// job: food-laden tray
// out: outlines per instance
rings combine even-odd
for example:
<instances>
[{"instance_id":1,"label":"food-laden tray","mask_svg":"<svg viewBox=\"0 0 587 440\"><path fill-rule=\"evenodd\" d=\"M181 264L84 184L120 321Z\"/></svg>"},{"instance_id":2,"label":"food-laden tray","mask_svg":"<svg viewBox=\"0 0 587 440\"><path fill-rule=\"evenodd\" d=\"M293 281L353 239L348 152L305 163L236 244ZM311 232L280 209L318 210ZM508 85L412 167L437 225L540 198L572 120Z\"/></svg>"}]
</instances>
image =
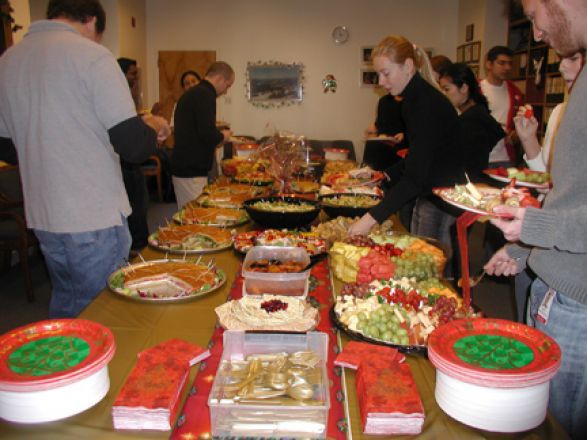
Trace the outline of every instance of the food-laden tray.
<instances>
[{"instance_id":1,"label":"food-laden tray","mask_svg":"<svg viewBox=\"0 0 587 440\"><path fill-rule=\"evenodd\" d=\"M453 187L442 187L433 189L433 193L452 205L471 212L484 215L502 217L510 217L509 214L499 214L494 212L494 208L499 205L507 205L515 207L529 207L540 208L540 202L530 194L528 188L515 188L511 184L506 187L501 189L469 183L466 185L456 185Z\"/></svg>"},{"instance_id":2,"label":"food-laden tray","mask_svg":"<svg viewBox=\"0 0 587 440\"><path fill-rule=\"evenodd\" d=\"M226 276L223 270L216 267L211 261L206 264L195 260L155 260L135 264L131 264L115 271L108 279L108 286L112 292L121 296L140 301L155 303L176 302L189 300L206 295L220 288L226 281Z\"/></svg>"},{"instance_id":3,"label":"food-laden tray","mask_svg":"<svg viewBox=\"0 0 587 440\"><path fill-rule=\"evenodd\" d=\"M216 227L203 225L192 225L194 224L180 225L171 224L167 226L161 227L154 233L149 236L148 243L156 249L166 252L182 254L194 254L214 252L226 249L232 246L232 235L230 231Z\"/></svg>"},{"instance_id":4,"label":"food-laden tray","mask_svg":"<svg viewBox=\"0 0 587 440\"><path fill-rule=\"evenodd\" d=\"M406 354L420 354L425 355L427 352L427 345L412 345L408 344L406 345L396 344L379 339L367 336L363 333L351 330L348 326L341 322L335 310L335 305L330 310L330 317L333 324L353 339L373 343L379 345L387 346L395 348L399 351Z\"/></svg>"},{"instance_id":5,"label":"food-laden tray","mask_svg":"<svg viewBox=\"0 0 587 440\"><path fill-rule=\"evenodd\" d=\"M371 186L377 184L384 179L385 176L382 172L376 171L365 172L365 177L357 170L352 170L347 172L329 172L324 174L321 179L321 183L331 186L336 187Z\"/></svg>"},{"instance_id":6,"label":"food-laden tray","mask_svg":"<svg viewBox=\"0 0 587 440\"><path fill-rule=\"evenodd\" d=\"M196 224L212 226L231 227L239 226L248 222L249 218L246 212L242 209L220 208L209 207L209 208L193 206L188 204L188 205L172 216L173 220L178 223L183 224Z\"/></svg>"},{"instance_id":7,"label":"food-laden tray","mask_svg":"<svg viewBox=\"0 0 587 440\"><path fill-rule=\"evenodd\" d=\"M332 310L333 320L337 326L354 338L394 347L404 352L426 352L429 335L438 327L454 320L469 316L477 317L472 308L464 304L462 298L453 290L437 278L418 281L409 278L393 279L382 278L375 280L368 284L345 284L342 289Z\"/></svg>"},{"instance_id":8,"label":"food-laden tray","mask_svg":"<svg viewBox=\"0 0 587 440\"><path fill-rule=\"evenodd\" d=\"M306 299L289 296L273 295L263 295L257 296L245 295L241 299L228 301L215 309L221 325L228 330L260 331L293 332L305 332L313 330L316 326L319 318L318 309L314 308Z\"/></svg>"},{"instance_id":9,"label":"food-laden tray","mask_svg":"<svg viewBox=\"0 0 587 440\"><path fill-rule=\"evenodd\" d=\"M240 209L245 201L257 196L253 194L231 194L223 192L213 192L215 193L207 194L203 193L194 201L189 203L193 206L195 204L204 207L212 207Z\"/></svg>"},{"instance_id":10,"label":"food-laden tray","mask_svg":"<svg viewBox=\"0 0 587 440\"><path fill-rule=\"evenodd\" d=\"M251 185L258 186L268 186L273 184L275 180L272 176L264 172L247 172L243 173L240 173L233 177L234 182L238 183Z\"/></svg>"},{"instance_id":11,"label":"food-laden tray","mask_svg":"<svg viewBox=\"0 0 587 440\"><path fill-rule=\"evenodd\" d=\"M494 200L499 196L501 191L497 188L483 187L479 187L478 189L482 196L482 199L478 202L471 199L463 188L465 187L457 185L456 187L441 187L433 189L433 193L449 204L467 211L488 216L500 216L499 214L488 210L487 206L488 200Z\"/></svg>"},{"instance_id":12,"label":"food-laden tray","mask_svg":"<svg viewBox=\"0 0 587 440\"><path fill-rule=\"evenodd\" d=\"M250 231L237 234L234 239L234 247L238 252L245 253L255 246L294 246L304 248L311 257L325 254L327 251L327 246L326 241L320 238L316 233L309 232L269 229L262 231Z\"/></svg>"},{"instance_id":13,"label":"food-laden tray","mask_svg":"<svg viewBox=\"0 0 587 440\"><path fill-rule=\"evenodd\" d=\"M320 184L316 182L312 181L299 180L295 180L290 183L291 189L293 192L301 194L309 194L318 192L320 188Z\"/></svg>"},{"instance_id":14,"label":"food-laden tray","mask_svg":"<svg viewBox=\"0 0 587 440\"><path fill-rule=\"evenodd\" d=\"M322 208L330 218L335 218L340 216L347 217L352 217L361 216L367 212L371 208L377 205L383 198L377 195L365 194L339 193L320 196L320 200Z\"/></svg>"},{"instance_id":15,"label":"food-laden tray","mask_svg":"<svg viewBox=\"0 0 587 440\"><path fill-rule=\"evenodd\" d=\"M549 173L536 171L525 168L510 168L501 167L497 168L484 170L484 173L493 179L500 182L509 183L513 182L517 186L539 189L548 189L551 185Z\"/></svg>"}]
</instances>

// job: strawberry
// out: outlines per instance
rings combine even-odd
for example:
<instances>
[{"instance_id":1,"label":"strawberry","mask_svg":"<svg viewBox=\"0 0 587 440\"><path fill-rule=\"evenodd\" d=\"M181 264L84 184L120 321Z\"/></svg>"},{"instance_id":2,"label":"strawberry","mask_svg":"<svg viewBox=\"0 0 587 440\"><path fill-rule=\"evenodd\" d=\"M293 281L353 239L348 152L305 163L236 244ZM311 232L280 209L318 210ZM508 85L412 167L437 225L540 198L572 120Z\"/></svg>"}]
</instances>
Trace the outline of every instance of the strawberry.
<instances>
[{"instance_id":1,"label":"strawberry","mask_svg":"<svg viewBox=\"0 0 587 440\"><path fill-rule=\"evenodd\" d=\"M529 119L533 117L534 116L533 109L529 106L527 106L524 115L524 117Z\"/></svg>"}]
</instances>

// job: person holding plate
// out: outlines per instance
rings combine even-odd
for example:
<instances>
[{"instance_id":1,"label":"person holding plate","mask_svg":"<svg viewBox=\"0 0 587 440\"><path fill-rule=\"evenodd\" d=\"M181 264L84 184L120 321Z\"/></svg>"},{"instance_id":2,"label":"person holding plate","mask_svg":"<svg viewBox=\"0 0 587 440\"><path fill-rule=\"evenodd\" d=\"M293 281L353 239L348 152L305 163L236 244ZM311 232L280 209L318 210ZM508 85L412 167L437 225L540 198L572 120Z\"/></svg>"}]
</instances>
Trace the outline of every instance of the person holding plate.
<instances>
[{"instance_id":1,"label":"person holding plate","mask_svg":"<svg viewBox=\"0 0 587 440\"><path fill-rule=\"evenodd\" d=\"M452 250L451 229L457 219L453 210L430 193L434 186L452 186L464 180L464 175L459 135L460 130L457 112L433 79L432 70L426 53L402 36L387 36L373 50L372 55L374 67L379 76L379 82L392 96L402 96L402 116L405 126L405 136L410 147L410 152L406 159L384 171L391 186L383 200L349 228L349 235L366 234L377 223L381 223L410 201L417 200L411 225L411 233L436 238Z\"/></svg>"},{"instance_id":2,"label":"person holding plate","mask_svg":"<svg viewBox=\"0 0 587 440\"><path fill-rule=\"evenodd\" d=\"M473 72L470 67L463 63L455 63L445 68L439 80L441 88L460 114L459 119L461 126L461 145L463 149L465 170L473 181L483 181L487 179L482 171L487 168L491 151L496 143L507 135L499 123L491 116L487 99L483 94Z\"/></svg>"},{"instance_id":3,"label":"person holding plate","mask_svg":"<svg viewBox=\"0 0 587 440\"><path fill-rule=\"evenodd\" d=\"M556 136L556 150L551 163L552 188L546 196L542 208L519 208L508 206L497 206L494 211L511 217L491 220L511 243L497 252L485 266L488 273L498 275L514 275L529 266L537 277L532 283L527 314L528 324L551 336L560 346L562 353L561 368L551 381L549 393L549 409L573 439L583 439L587 430L587 376L585 368L587 361L584 339L587 329L587 284L584 279L587 265L587 241L584 236L587 214L587 174L585 170L587 134L585 119L587 112L587 70L582 69L575 82ZM534 40L546 43L563 56L570 56L587 46L587 3L583 0L522 0L523 9L533 26Z\"/></svg>"},{"instance_id":4,"label":"person holding plate","mask_svg":"<svg viewBox=\"0 0 587 440\"><path fill-rule=\"evenodd\" d=\"M554 139L564 112L566 101L557 105L553 110L548 121L542 147L537 138L538 122L534 116L530 106L521 106L517 114L514 118L515 128L525 153L523 157L530 169L536 171L547 172L550 168L552 150ZM585 48L569 56L563 56L560 61L559 70L570 94L573 85L585 62Z\"/></svg>"}]
</instances>

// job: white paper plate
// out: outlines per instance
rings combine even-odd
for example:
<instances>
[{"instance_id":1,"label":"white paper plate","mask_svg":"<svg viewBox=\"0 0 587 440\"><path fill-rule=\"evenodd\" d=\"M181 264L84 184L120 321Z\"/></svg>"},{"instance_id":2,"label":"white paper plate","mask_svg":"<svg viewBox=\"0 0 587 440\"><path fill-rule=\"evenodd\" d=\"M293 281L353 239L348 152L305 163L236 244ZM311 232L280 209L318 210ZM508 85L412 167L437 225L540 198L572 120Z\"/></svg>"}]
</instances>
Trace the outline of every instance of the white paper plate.
<instances>
[{"instance_id":1,"label":"white paper plate","mask_svg":"<svg viewBox=\"0 0 587 440\"><path fill-rule=\"evenodd\" d=\"M444 374L437 369L435 396L437 403L448 415L465 424L473 427L496 432L519 432L531 429L542 423L546 416L550 381L541 384L522 388L491 388L465 383Z\"/></svg>"},{"instance_id":2,"label":"white paper plate","mask_svg":"<svg viewBox=\"0 0 587 440\"><path fill-rule=\"evenodd\" d=\"M97 372L78 381L59 387L41 391L23 392L0 391L0 418L13 422L27 424L33 424L59 420L79 413L93 406L103 399L109 390L110 384L107 365Z\"/></svg>"}]
</instances>

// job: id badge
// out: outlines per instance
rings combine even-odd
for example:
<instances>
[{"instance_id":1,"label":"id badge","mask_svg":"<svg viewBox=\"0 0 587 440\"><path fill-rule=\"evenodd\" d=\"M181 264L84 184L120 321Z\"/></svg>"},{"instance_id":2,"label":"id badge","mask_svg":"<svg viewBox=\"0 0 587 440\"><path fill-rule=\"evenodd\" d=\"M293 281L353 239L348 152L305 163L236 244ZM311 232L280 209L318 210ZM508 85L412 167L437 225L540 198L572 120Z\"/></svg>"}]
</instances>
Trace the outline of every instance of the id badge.
<instances>
[{"instance_id":1,"label":"id badge","mask_svg":"<svg viewBox=\"0 0 587 440\"><path fill-rule=\"evenodd\" d=\"M535 317L538 321L545 325L547 324L550 311L554 300L556 296L556 290L549 288L540 305L537 313Z\"/></svg>"}]
</instances>

